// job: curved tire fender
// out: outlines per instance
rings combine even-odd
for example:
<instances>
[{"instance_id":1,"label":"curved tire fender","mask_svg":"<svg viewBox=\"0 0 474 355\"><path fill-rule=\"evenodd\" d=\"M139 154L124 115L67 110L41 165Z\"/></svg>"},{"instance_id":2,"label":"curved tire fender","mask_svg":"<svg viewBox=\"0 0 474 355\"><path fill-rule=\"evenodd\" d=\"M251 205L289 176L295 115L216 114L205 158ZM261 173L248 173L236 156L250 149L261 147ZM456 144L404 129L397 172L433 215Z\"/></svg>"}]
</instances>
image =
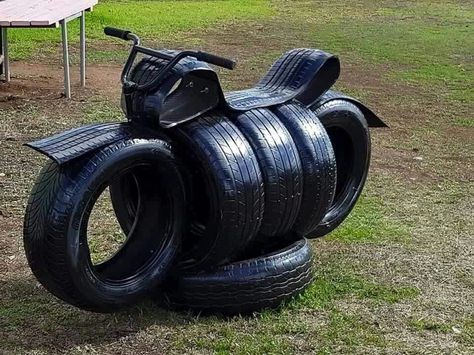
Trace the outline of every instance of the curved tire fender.
<instances>
[{"instance_id":1,"label":"curved tire fender","mask_svg":"<svg viewBox=\"0 0 474 355\"><path fill-rule=\"evenodd\" d=\"M388 126L382 119L369 108L358 100L342 93L334 90L329 90L319 98L315 104L311 105L311 109L314 110L331 101L336 100L344 100L348 101L352 103L360 109L364 115L369 127L374 128L387 128Z\"/></svg>"},{"instance_id":2,"label":"curved tire fender","mask_svg":"<svg viewBox=\"0 0 474 355\"><path fill-rule=\"evenodd\" d=\"M99 124L92 124L83 126L62 132L57 134L37 141L26 143L25 145L45 155L60 165L113 143L123 140L135 138L153 138L154 134L148 130L129 123L101 123Z\"/></svg>"}]
</instances>

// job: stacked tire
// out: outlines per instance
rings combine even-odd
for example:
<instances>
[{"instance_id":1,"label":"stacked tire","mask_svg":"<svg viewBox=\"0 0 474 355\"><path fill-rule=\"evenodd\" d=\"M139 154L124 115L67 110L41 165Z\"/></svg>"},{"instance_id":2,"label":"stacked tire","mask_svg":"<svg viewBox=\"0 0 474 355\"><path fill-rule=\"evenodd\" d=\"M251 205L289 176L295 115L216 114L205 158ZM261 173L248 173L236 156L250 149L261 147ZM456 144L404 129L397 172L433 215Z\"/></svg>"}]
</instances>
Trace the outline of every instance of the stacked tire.
<instances>
[{"instance_id":1,"label":"stacked tire","mask_svg":"<svg viewBox=\"0 0 474 355\"><path fill-rule=\"evenodd\" d=\"M366 180L370 157L370 137L366 120L357 106L347 100L335 99L311 108L304 107L297 102L232 114L216 111L152 137L138 137L119 141L62 165L51 162L40 173L27 206L24 229L24 241L27 258L33 273L46 289L64 301L89 311L108 312L133 304L146 297L151 297L170 307L229 314L251 312L274 307L302 292L312 281L312 253L309 239L323 236L332 231L346 218L357 201ZM99 196L108 186L115 213L127 240L109 260L93 265L87 239L89 215Z\"/></svg>"}]
</instances>

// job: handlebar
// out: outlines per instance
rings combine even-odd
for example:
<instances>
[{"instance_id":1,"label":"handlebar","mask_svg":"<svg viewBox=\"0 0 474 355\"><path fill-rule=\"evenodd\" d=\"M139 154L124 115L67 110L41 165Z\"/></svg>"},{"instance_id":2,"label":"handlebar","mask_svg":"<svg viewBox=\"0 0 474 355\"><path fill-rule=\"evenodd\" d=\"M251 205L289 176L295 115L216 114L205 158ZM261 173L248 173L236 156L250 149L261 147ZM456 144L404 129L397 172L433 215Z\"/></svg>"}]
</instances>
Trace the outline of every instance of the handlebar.
<instances>
[{"instance_id":1,"label":"handlebar","mask_svg":"<svg viewBox=\"0 0 474 355\"><path fill-rule=\"evenodd\" d=\"M232 60L205 52L198 51L196 57L197 59L205 62L231 70L235 69L236 63L236 62Z\"/></svg>"},{"instance_id":2,"label":"handlebar","mask_svg":"<svg viewBox=\"0 0 474 355\"><path fill-rule=\"evenodd\" d=\"M152 49L140 46L140 38L130 31L109 27L105 27L104 32L106 35L118 38L124 40L129 40L133 41L133 46L129 57L122 73L122 81L125 90L129 91L140 90L145 90L155 85L164 77L165 73L172 69L179 61L185 57L195 57L197 60L202 61L231 70L235 69L236 61L205 52L185 51L177 52L177 54L173 55ZM152 82L144 84L138 84L129 80L129 74L138 52L168 61L168 64L161 70L159 74Z\"/></svg>"},{"instance_id":3,"label":"handlebar","mask_svg":"<svg viewBox=\"0 0 474 355\"><path fill-rule=\"evenodd\" d=\"M120 39L127 40L129 39L128 36L131 32L132 31L123 30L111 27L105 27L104 29L104 33L109 36L115 37Z\"/></svg>"}]
</instances>

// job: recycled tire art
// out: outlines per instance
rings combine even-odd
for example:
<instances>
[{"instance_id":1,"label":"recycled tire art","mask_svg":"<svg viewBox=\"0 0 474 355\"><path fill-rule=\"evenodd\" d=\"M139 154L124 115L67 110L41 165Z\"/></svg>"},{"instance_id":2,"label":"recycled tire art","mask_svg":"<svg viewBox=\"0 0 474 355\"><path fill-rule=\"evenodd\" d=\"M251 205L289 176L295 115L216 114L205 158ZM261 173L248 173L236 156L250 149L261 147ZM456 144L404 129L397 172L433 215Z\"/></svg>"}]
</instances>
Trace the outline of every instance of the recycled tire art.
<instances>
[{"instance_id":1,"label":"recycled tire art","mask_svg":"<svg viewBox=\"0 0 474 355\"><path fill-rule=\"evenodd\" d=\"M24 227L24 242L27 259L35 276L48 291L68 303L90 311L109 312L134 304L144 298L156 299L168 307L226 314L247 313L275 307L303 291L312 280L312 253L309 239L324 236L343 222L357 202L367 177L370 159L370 127L385 127L384 123L368 108L355 99L331 90L339 75L340 65L337 57L316 49L297 49L289 51L276 61L265 76L251 89L224 93L217 75L209 64L233 70L235 63L231 60L203 52L156 50L141 46L139 38L129 31L107 28L105 34L134 42L122 75L122 105L127 122L93 124L70 130L26 145L51 158L38 176L27 206ZM114 213L126 238L121 247L106 261L94 264L88 242L88 220L99 196L105 189L109 191Z\"/></svg>"}]
</instances>

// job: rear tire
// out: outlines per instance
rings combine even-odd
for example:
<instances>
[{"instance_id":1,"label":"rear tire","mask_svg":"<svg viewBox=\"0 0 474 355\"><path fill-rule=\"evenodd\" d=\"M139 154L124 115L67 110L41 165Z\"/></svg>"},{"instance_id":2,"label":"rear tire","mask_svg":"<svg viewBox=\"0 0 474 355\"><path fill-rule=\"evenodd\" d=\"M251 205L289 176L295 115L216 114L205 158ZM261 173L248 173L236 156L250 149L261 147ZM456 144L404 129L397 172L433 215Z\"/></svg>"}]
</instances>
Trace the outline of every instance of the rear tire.
<instances>
[{"instance_id":1,"label":"rear tire","mask_svg":"<svg viewBox=\"0 0 474 355\"><path fill-rule=\"evenodd\" d=\"M83 309L100 312L108 312L134 303L162 282L176 257L180 246L185 214L185 191L178 163L168 142L164 140L149 140L136 139L118 142L60 166L50 161L41 172L31 194L26 211L24 229L24 245L28 262L34 274L43 286L60 299ZM101 193L118 176L125 173L133 174L141 191L136 222L124 244L110 259L96 265L92 263L87 236L87 228L91 211ZM148 184L149 176L154 176L153 184Z\"/></svg>"},{"instance_id":2,"label":"rear tire","mask_svg":"<svg viewBox=\"0 0 474 355\"><path fill-rule=\"evenodd\" d=\"M362 191L366 180L370 163L371 145L369 128L366 120L359 108L352 103L344 100L333 100L313 109L327 131L335 152L337 169L336 191L334 200L326 215L318 227L308 237L319 237L329 233L342 223L354 207Z\"/></svg>"}]
</instances>

